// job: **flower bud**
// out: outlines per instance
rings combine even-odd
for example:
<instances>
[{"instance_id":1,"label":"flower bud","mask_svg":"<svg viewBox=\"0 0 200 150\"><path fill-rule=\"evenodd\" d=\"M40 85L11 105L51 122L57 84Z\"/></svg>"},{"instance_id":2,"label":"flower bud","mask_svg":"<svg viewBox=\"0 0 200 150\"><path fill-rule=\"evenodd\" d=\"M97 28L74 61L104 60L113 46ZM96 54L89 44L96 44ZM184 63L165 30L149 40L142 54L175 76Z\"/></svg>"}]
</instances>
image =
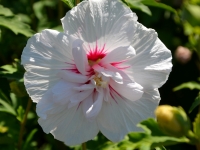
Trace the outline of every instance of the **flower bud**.
<instances>
[{"instance_id":1,"label":"flower bud","mask_svg":"<svg viewBox=\"0 0 200 150\"><path fill-rule=\"evenodd\" d=\"M160 105L155 111L155 112L157 119L158 124L162 131L167 134L170 135L178 137L183 136L187 134L191 127L191 124L189 119L187 115L184 110L180 107L174 107L167 105Z\"/></svg>"}]
</instances>

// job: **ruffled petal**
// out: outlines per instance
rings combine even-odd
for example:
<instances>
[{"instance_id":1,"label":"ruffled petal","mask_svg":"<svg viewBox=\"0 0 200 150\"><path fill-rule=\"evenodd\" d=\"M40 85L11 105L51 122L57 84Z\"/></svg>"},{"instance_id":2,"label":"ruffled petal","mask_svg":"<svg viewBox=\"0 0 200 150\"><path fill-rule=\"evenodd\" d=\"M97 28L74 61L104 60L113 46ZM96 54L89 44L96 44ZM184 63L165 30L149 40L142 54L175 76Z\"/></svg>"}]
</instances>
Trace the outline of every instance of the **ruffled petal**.
<instances>
[{"instance_id":1,"label":"ruffled petal","mask_svg":"<svg viewBox=\"0 0 200 150\"><path fill-rule=\"evenodd\" d=\"M79 83L84 83L88 81L89 79L89 77L81 74L80 73L76 73L71 71L65 70L60 70L57 74L58 77L62 79L63 79L68 82Z\"/></svg>"},{"instance_id":2,"label":"ruffled petal","mask_svg":"<svg viewBox=\"0 0 200 150\"><path fill-rule=\"evenodd\" d=\"M62 69L67 68L72 66L68 63L73 63L72 59L73 57L72 56L69 36L63 33L58 32L58 31L47 29L48 30L44 30L40 33L38 33L31 37L28 41L26 46L23 51L21 58L21 63L27 68L29 68L25 66L30 65L37 66L54 69Z\"/></svg>"},{"instance_id":3,"label":"ruffled petal","mask_svg":"<svg viewBox=\"0 0 200 150\"><path fill-rule=\"evenodd\" d=\"M58 71L46 68L34 66L32 65L28 65L27 71L24 76L24 83L27 91L32 100L37 103L37 102L41 100L44 94L45 93L56 84L59 80L59 79L57 76Z\"/></svg>"},{"instance_id":4,"label":"ruffled petal","mask_svg":"<svg viewBox=\"0 0 200 150\"><path fill-rule=\"evenodd\" d=\"M137 20L137 16L126 6L121 2L117 0L103 0L99 1L95 0L90 0L88 1L84 1L67 13L65 17L61 19L62 23L65 33L73 36L78 39L80 39L88 43L87 48L88 46L88 51L97 49L102 50L110 51L118 47L130 45L134 31L135 27L135 21Z\"/></svg>"},{"instance_id":5,"label":"ruffled petal","mask_svg":"<svg viewBox=\"0 0 200 150\"><path fill-rule=\"evenodd\" d=\"M148 29L142 25L138 23L138 26L135 34L133 35L134 39L132 45L135 48L136 52L136 56L129 62L133 73L134 80L145 88L147 89L151 89L158 88L163 85L166 81L168 77L172 67L171 59L172 59L171 53L159 39L158 40L157 33L152 29Z\"/></svg>"},{"instance_id":6,"label":"ruffled petal","mask_svg":"<svg viewBox=\"0 0 200 150\"><path fill-rule=\"evenodd\" d=\"M84 100L83 105L83 111L87 119L88 118L90 120L94 120L99 113L101 109L103 101L104 95L102 87L100 90L99 88L99 92L94 93L97 94L96 99L94 99L94 95L92 94L90 95L88 99Z\"/></svg>"},{"instance_id":7,"label":"ruffled petal","mask_svg":"<svg viewBox=\"0 0 200 150\"><path fill-rule=\"evenodd\" d=\"M124 83L123 82L123 78L120 74L119 72L111 71L105 68L98 65L95 65L91 67L97 72L100 73L106 77L110 77L111 78L116 82L120 84Z\"/></svg>"},{"instance_id":8,"label":"ruffled petal","mask_svg":"<svg viewBox=\"0 0 200 150\"><path fill-rule=\"evenodd\" d=\"M117 142L123 139L125 135L129 133L130 132L134 132L142 130L136 126L141 121L150 117L154 117L154 111L158 104L160 99L159 93L156 89L151 91L145 92L142 97L142 98L136 101L131 101L126 99L122 99L116 92L112 92L113 97L115 100L109 102L103 102L101 111L100 112L97 118L98 126L101 132L110 140L114 142Z\"/></svg>"},{"instance_id":9,"label":"ruffled petal","mask_svg":"<svg viewBox=\"0 0 200 150\"><path fill-rule=\"evenodd\" d=\"M77 105L85 99L87 98L93 93L94 89L91 89L83 91L77 93L70 97L70 102L68 106L68 108L69 108L73 107Z\"/></svg>"},{"instance_id":10,"label":"ruffled petal","mask_svg":"<svg viewBox=\"0 0 200 150\"><path fill-rule=\"evenodd\" d=\"M87 75L90 68L88 62L87 56L85 50L83 48L83 41L79 39L74 41L73 40L72 48L72 52L75 64L79 72L84 75Z\"/></svg>"},{"instance_id":11,"label":"ruffled petal","mask_svg":"<svg viewBox=\"0 0 200 150\"><path fill-rule=\"evenodd\" d=\"M72 60L71 47L69 43L69 36L63 33L58 32L53 30L44 30L40 33L36 34L28 40L28 42L26 46L23 51L21 58L21 62L24 66L27 72L25 73L24 78L25 87L26 87L28 93L33 101L37 103L42 97L55 83L59 81L60 78L56 75L60 70L61 69L73 69L73 65L71 65Z\"/></svg>"},{"instance_id":12,"label":"ruffled petal","mask_svg":"<svg viewBox=\"0 0 200 150\"><path fill-rule=\"evenodd\" d=\"M92 122L85 118L84 113L83 115L82 104L81 106L73 107L69 109L67 106L63 105L58 105L53 108L56 110L61 110L59 109L63 110L59 112L54 114L48 114L47 118L45 119L39 118L39 120L38 121L42 128L45 133L52 133L54 137L55 138L59 140L64 142L67 145L77 145L92 139L96 136L99 131L97 124L95 120L93 121Z\"/></svg>"},{"instance_id":13,"label":"ruffled petal","mask_svg":"<svg viewBox=\"0 0 200 150\"><path fill-rule=\"evenodd\" d=\"M119 47L115 49L109 53L103 58L101 59L100 63L101 65L105 65L111 63L115 63L122 62L129 59L133 58L136 54L135 49L131 46L126 46L124 47Z\"/></svg>"},{"instance_id":14,"label":"ruffled petal","mask_svg":"<svg viewBox=\"0 0 200 150\"><path fill-rule=\"evenodd\" d=\"M46 118L46 117L49 112L52 113L56 111L54 107L58 105L67 105L69 103L70 99L71 96L74 95L78 94L79 92L74 90L73 88L78 86L81 84L65 82L64 80L61 80L57 83L49 90L43 95L41 100L40 100L36 106L36 111L39 117ZM53 111L52 111L53 109L55 110ZM59 110L58 110L57 111L61 111Z\"/></svg>"},{"instance_id":15,"label":"ruffled petal","mask_svg":"<svg viewBox=\"0 0 200 150\"><path fill-rule=\"evenodd\" d=\"M128 99L133 101L137 100L141 98L143 94L143 87L135 82L128 82L124 81L123 84L117 84L119 83L112 81L114 80L110 80L109 84L113 90L114 90L120 95Z\"/></svg>"}]
</instances>

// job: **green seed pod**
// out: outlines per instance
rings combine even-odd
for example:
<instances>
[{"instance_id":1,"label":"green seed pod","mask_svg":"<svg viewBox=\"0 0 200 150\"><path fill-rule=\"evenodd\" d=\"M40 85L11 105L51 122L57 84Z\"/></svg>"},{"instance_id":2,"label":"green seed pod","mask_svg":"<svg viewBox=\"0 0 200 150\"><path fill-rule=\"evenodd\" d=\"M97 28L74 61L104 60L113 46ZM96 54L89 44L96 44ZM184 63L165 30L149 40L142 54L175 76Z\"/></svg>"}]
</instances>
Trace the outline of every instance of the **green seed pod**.
<instances>
[{"instance_id":1,"label":"green seed pod","mask_svg":"<svg viewBox=\"0 0 200 150\"><path fill-rule=\"evenodd\" d=\"M179 137L186 135L191 128L191 123L187 115L183 109L184 108L178 107L174 107L167 105L160 105L155 111L155 112L157 119L158 124L162 131L167 134L172 136Z\"/></svg>"}]
</instances>

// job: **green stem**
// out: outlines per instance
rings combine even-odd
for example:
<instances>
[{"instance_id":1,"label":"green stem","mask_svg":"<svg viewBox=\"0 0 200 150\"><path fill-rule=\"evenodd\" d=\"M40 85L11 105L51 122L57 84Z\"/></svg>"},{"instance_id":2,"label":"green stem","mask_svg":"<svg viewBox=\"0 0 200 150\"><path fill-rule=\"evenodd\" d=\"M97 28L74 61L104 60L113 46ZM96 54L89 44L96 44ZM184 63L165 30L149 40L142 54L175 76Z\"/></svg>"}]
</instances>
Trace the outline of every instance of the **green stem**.
<instances>
[{"instance_id":1,"label":"green stem","mask_svg":"<svg viewBox=\"0 0 200 150\"><path fill-rule=\"evenodd\" d=\"M198 139L192 131L191 130L187 133L187 137L190 139L190 143L194 145L195 145L199 142Z\"/></svg>"},{"instance_id":2,"label":"green stem","mask_svg":"<svg viewBox=\"0 0 200 150\"><path fill-rule=\"evenodd\" d=\"M27 119L28 114L30 110L32 103L32 101L30 97L28 101L28 102L24 116L24 117L21 123L19 135L18 145L18 149L21 150L21 148L23 137L25 126Z\"/></svg>"},{"instance_id":3,"label":"green stem","mask_svg":"<svg viewBox=\"0 0 200 150\"><path fill-rule=\"evenodd\" d=\"M82 144L82 150L86 150L86 142L85 142L83 143Z\"/></svg>"}]
</instances>

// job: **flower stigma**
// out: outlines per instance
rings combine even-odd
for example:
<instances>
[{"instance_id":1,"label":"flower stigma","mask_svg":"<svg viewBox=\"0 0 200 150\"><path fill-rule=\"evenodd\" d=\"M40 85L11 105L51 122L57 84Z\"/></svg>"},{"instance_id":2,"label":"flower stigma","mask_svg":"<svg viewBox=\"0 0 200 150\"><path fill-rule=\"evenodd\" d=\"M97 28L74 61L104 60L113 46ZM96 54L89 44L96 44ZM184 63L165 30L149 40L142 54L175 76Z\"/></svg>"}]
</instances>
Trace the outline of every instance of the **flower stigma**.
<instances>
[{"instance_id":1,"label":"flower stigma","mask_svg":"<svg viewBox=\"0 0 200 150\"><path fill-rule=\"evenodd\" d=\"M96 86L99 87L106 88L108 83L108 82L103 80L102 77L102 75L101 77L99 73L96 73L94 76L93 80Z\"/></svg>"}]
</instances>

